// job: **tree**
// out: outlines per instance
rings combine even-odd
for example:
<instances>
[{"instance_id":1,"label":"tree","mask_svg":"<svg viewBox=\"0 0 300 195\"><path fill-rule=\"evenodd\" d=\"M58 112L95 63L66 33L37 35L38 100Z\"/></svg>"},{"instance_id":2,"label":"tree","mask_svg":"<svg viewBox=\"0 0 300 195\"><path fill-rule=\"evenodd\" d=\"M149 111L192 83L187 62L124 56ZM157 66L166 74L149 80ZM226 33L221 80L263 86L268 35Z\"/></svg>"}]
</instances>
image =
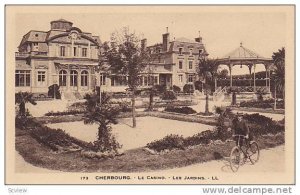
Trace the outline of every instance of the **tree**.
<instances>
[{"instance_id":1,"label":"tree","mask_svg":"<svg viewBox=\"0 0 300 195\"><path fill-rule=\"evenodd\" d=\"M26 116L26 109L25 105L26 103L30 103L34 105L38 104L34 101L33 94L29 92L19 92L15 94L15 104L18 104L19 106L19 115L22 116Z\"/></svg>"},{"instance_id":2,"label":"tree","mask_svg":"<svg viewBox=\"0 0 300 195\"><path fill-rule=\"evenodd\" d=\"M145 48L140 47L140 40L137 35L133 32L129 32L129 28L125 26L121 32L116 32L111 35L111 44L105 48L104 54L106 59L110 66L110 70L114 73L125 75L129 78L127 81L129 89L131 93L132 111L133 127L136 127L135 98L137 89L140 84L139 81L139 77L141 73L144 69L148 61L149 57L148 53Z\"/></svg>"},{"instance_id":3,"label":"tree","mask_svg":"<svg viewBox=\"0 0 300 195\"><path fill-rule=\"evenodd\" d=\"M204 58L199 60L199 66L197 70L200 80L202 81L204 85L203 86L206 97L205 114L205 115L209 115L209 103L208 98L209 100L209 94L212 90L214 84L213 83L215 75L216 77L217 71L217 62L215 61L217 60Z\"/></svg>"},{"instance_id":4,"label":"tree","mask_svg":"<svg viewBox=\"0 0 300 195\"><path fill-rule=\"evenodd\" d=\"M86 102L86 109L87 111L84 116L84 124L93 124L95 123L99 125L98 130L98 135L97 139L94 143L94 147L96 151L104 152L107 151L109 152L114 151L117 153L119 148L121 148L120 144L116 141L115 137L111 134L111 124L117 124L117 117L119 113L119 109L117 107L113 107L110 101L110 97L106 95L106 93L102 94L101 101L99 100L100 96L95 93L93 94L88 94L85 96Z\"/></svg>"},{"instance_id":5,"label":"tree","mask_svg":"<svg viewBox=\"0 0 300 195\"><path fill-rule=\"evenodd\" d=\"M274 66L272 76L274 80L276 90L277 90L282 93L283 97L283 101L285 98L285 49L283 46L283 48L278 50L278 52L274 52L272 56Z\"/></svg>"},{"instance_id":6,"label":"tree","mask_svg":"<svg viewBox=\"0 0 300 195\"><path fill-rule=\"evenodd\" d=\"M219 77L222 78L227 78L229 73L227 69L222 69L218 74Z\"/></svg>"}]
</instances>

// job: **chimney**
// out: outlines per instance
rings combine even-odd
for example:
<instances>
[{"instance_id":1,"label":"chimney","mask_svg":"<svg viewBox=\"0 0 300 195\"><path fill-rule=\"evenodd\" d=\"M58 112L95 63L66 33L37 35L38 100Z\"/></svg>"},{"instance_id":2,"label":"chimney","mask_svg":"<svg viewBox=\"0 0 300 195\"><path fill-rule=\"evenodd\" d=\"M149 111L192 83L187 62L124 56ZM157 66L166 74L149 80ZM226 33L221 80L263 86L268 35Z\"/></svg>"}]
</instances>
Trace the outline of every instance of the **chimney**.
<instances>
[{"instance_id":1,"label":"chimney","mask_svg":"<svg viewBox=\"0 0 300 195\"><path fill-rule=\"evenodd\" d=\"M200 30L199 32L199 37L195 38L195 42L202 43L202 38L200 34Z\"/></svg>"},{"instance_id":2,"label":"chimney","mask_svg":"<svg viewBox=\"0 0 300 195\"><path fill-rule=\"evenodd\" d=\"M141 40L141 49L144 51L146 51L147 43L147 39L145 38Z\"/></svg>"},{"instance_id":3,"label":"chimney","mask_svg":"<svg viewBox=\"0 0 300 195\"><path fill-rule=\"evenodd\" d=\"M163 51L168 51L170 39L170 34L168 32L168 27L166 27L166 33L162 35L163 37Z\"/></svg>"}]
</instances>

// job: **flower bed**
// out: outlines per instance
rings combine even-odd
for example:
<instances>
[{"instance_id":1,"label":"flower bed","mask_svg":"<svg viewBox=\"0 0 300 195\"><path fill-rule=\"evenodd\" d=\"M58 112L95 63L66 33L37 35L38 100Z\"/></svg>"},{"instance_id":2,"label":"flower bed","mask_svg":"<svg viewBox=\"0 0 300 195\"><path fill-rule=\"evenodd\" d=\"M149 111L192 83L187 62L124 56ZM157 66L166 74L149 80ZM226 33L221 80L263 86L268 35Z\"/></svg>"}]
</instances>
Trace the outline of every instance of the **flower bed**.
<instances>
[{"instance_id":1,"label":"flower bed","mask_svg":"<svg viewBox=\"0 0 300 195\"><path fill-rule=\"evenodd\" d=\"M27 132L28 133L39 142L47 146L53 150L56 151L68 150L69 151L75 150L79 150L82 148L87 148L91 147L91 143L88 143L75 138L64 132L63 130L59 129L53 129L45 126L41 124L37 121L32 118L27 118L26 124L22 123L23 124L19 123L19 119L16 118L16 128L20 129Z\"/></svg>"},{"instance_id":2,"label":"flower bed","mask_svg":"<svg viewBox=\"0 0 300 195\"><path fill-rule=\"evenodd\" d=\"M83 114L86 112L79 110L69 110L71 111L56 112L51 111L45 114L45 116L59 116L70 115Z\"/></svg>"},{"instance_id":3,"label":"flower bed","mask_svg":"<svg viewBox=\"0 0 300 195\"><path fill-rule=\"evenodd\" d=\"M232 133L228 131L226 127L222 126L218 126L215 130L211 131L211 130L204 131L200 133L186 138L176 135L169 135L160 140L156 140L148 144L147 143L147 147L152 150L159 152L166 150L182 149L197 145L206 145L216 141L219 142L224 142L232 137ZM249 127L253 135L256 139L262 136L267 135L276 135L284 132L284 125L275 121L270 118L257 114L253 114L249 115L247 114L243 116L248 122Z\"/></svg>"}]
</instances>

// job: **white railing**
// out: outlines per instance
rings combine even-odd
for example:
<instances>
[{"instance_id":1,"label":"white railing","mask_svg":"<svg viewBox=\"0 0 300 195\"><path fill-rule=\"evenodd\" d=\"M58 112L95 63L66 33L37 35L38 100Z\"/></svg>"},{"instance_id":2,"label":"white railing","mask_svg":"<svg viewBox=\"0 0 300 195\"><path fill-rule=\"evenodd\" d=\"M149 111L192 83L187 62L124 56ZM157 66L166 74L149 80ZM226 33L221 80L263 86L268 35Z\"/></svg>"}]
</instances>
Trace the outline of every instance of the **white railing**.
<instances>
[{"instance_id":1,"label":"white railing","mask_svg":"<svg viewBox=\"0 0 300 195\"><path fill-rule=\"evenodd\" d=\"M216 101L220 100L220 99L225 97L225 93L227 92L227 87L225 86L224 88L218 87L217 89L213 94L213 100Z\"/></svg>"}]
</instances>

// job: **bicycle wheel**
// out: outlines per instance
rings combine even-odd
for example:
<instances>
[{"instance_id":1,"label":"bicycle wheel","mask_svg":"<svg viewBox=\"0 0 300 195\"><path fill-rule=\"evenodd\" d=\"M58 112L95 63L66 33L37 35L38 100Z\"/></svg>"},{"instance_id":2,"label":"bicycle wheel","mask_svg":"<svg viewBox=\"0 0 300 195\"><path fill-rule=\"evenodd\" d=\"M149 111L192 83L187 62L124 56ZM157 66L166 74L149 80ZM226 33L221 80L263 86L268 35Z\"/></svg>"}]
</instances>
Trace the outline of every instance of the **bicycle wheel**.
<instances>
[{"instance_id":1,"label":"bicycle wheel","mask_svg":"<svg viewBox=\"0 0 300 195\"><path fill-rule=\"evenodd\" d=\"M233 172L234 172L238 171L241 161L241 152L239 148L239 147L236 146L232 148L230 156L230 166Z\"/></svg>"},{"instance_id":2,"label":"bicycle wheel","mask_svg":"<svg viewBox=\"0 0 300 195\"><path fill-rule=\"evenodd\" d=\"M247 151L249 156L249 158L252 164L256 164L254 163L258 162L260 155L259 147L257 143L257 142L254 141L250 143L249 148Z\"/></svg>"}]
</instances>

